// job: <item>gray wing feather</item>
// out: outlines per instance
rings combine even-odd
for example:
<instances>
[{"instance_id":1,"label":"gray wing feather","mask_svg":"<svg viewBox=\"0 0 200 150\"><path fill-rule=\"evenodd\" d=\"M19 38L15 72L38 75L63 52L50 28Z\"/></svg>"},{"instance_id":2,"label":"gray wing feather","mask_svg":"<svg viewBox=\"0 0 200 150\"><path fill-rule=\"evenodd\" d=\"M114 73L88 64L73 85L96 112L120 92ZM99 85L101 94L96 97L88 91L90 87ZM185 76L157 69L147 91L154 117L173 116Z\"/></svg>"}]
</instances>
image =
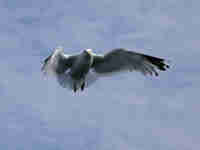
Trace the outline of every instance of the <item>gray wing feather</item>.
<instances>
[{"instance_id":1,"label":"gray wing feather","mask_svg":"<svg viewBox=\"0 0 200 150\"><path fill-rule=\"evenodd\" d=\"M95 72L101 74L108 74L121 71L134 71L132 70L138 71L144 74L145 75L150 74L148 75L153 75L153 74L157 76L158 74L157 70L161 70L162 71L167 70L165 69L170 67L163 61L165 61L164 59L151 56L130 51L123 49L115 49L110 52L106 54L103 56L94 56L94 61L92 67L93 67Z\"/></svg>"},{"instance_id":2,"label":"gray wing feather","mask_svg":"<svg viewBox=\"0 0 200 150\"><path fill-rule=\"evenodd\" d=\"M70 56L60 55L60 58L56 61L58 61L57 64L56 72L59 74L61 74L65 72L67 71L65 70L68 70L72 65L76 57L77 56Z\"/></svg>"},{"instance_id":3,"label":"gray wing feather","mask_svg":"<svg viewBox=\"0 0 200 150\"><path fill-rule=\"evenodd\" d=\"M61 53L56 53L56 50L54 53L47 57L44 61L43 65L41 69L43 73L48 75L49 74L53 74L51 73L58 75L56 74L61 74L67 71L72 65L77 56L75 55L71 56L69 55L65 55Z\"/></svg>"}]
</instances>

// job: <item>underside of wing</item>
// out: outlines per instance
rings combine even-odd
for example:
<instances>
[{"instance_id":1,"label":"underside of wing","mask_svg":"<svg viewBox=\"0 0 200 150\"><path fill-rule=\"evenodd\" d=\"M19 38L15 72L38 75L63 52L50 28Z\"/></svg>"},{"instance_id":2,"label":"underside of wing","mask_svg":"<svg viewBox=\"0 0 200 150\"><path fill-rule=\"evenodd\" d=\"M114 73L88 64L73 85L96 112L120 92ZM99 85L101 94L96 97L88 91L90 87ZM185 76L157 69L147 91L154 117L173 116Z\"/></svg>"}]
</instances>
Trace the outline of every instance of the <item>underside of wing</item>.
<instances>
[{"instance_id":1,"label":"underside of wing","mask_svg":"<svg viewBox=\"0 0 200 150\"><path fill-rule=\"evenodd\" d=\"M61 74L63 73L71 67L76 56L71 56L63 54L63 52L58 50L55 50L52 54L45 59L41 70L42 70L43 73L47 75L54 75Z\"/></svg>"},{"instance_id":2,"label":"underside of wing","mask_svg":"<svg viewBox=\"0 0 200 150\"><path fill-rule=\"evenodd\" d=\"M95 56L93 65L94 71L100 74L109 74L122 71L138 71L145 75L149 74L150 75L154 75L158 76L158 70L165 71L165 70L170 67L166 64L164 59L151 56L130 51L123 49L115 49L110 52L106 54L103 56Z\"/></svg>"},{"instance_id":3,"label":"underside of wing","mask_svg":"<svg viewBox=\"0 0 200 150\"><path fill-rule=\"evenodd\" d=\"M67 73L59 74L56 76L57 78L58 83L64 88L71 89L69 90L73 89L74 81L71 77L69 73L70 72L65 72ZM85 82L85 87L87 88L98 80L99 76L94 72L90 71L87 75L84 82ZM77 83L77 88L79 89L81 86L81 84Z\"/></svg>"}]
</instances>

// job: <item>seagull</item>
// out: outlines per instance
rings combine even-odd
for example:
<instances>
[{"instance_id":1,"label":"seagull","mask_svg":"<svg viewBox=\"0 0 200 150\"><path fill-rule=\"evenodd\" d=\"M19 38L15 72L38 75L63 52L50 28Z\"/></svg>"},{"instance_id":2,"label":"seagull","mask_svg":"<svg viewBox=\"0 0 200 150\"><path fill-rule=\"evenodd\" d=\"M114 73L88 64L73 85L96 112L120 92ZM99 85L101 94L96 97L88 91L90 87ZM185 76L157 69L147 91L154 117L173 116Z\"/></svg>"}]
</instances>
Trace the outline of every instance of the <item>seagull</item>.
<instances>
[{"instance_id":1,"label":"seagull","mask_svg":"<svg viewBox=\"0 0 200 150\"><path fill-rule=\"evenodd\" d=\"M58 46L60 47L56 47L50 55L44 59L43 64L41 70L44 75L56 77L59 84L64 88L68 88L75 92L80 89L82 92L86 86L87 87L96 81L99 77L103 77L108 75L112 75L119 72L137 71L142 73L143 75L158 76L158 71L164 71L168 69L169 65L167 64L165 59L160 58L140 53L122 48L118 48L114 49L107 53L103 55L95 54L92 49L85 49L80 53L72 55L65 54L63 47Z\"/></svg>"}]
</instances>

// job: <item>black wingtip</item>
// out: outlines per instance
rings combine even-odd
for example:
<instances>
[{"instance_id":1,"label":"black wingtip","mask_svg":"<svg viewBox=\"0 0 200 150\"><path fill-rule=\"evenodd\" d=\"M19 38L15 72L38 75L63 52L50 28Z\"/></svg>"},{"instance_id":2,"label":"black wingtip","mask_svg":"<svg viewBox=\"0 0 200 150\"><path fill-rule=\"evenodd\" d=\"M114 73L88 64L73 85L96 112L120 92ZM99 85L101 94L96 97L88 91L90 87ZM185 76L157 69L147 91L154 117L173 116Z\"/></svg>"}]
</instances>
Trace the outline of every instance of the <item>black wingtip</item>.
<instances>
[{"instance_id":1,"label":"black wingtip","mask_svg":"<svg viewBox=\"0 0 200 150\"><path fill-rule=\"evenodd\" d=\"M144 55L145 58L151 63L156 66L159 70L164 71L165 71L169 68L171 67L167 64L166 65L166 60L164 59L151 56L147 55Z\"/></svg>"}]
</instances>

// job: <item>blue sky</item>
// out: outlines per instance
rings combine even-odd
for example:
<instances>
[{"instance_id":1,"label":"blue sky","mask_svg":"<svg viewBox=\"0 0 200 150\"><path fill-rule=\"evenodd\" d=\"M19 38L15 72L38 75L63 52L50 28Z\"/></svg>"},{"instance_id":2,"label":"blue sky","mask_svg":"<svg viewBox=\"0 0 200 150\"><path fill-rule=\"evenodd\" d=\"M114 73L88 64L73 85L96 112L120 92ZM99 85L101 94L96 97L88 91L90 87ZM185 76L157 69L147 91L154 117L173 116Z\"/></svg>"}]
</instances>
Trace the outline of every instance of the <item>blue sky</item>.
<instances>
[{"instance_id":1,"label":"blue sky","mask_svg":"<svg viewBox=\"0 0 200 150\"><path fill-rule=\"evenodd\" d=\"M199 126L200 103L199 99L200 79L199 61L200 51L200 15L199 8L200 2L196 0L136 0L132 1L124 0L103 0L99 1L89 0L82 1L62 0L58 1L48 0L23 0L19 1L1 0L0 5L0 44L1 53L0 58L1 75L0 82L0 116L1 120L0 127L0 149L9 150L33 150L37 149L60 150L68 149L75 150L122 150L178 150L196 150L200 149L199 141L200 137ZM101 79L82 93L74 93L60 87L54 79L44 79L40 71L42 61L57 45L62 45L67 53L73 53L78 52L85 48L91 48L98 53L104 53L114 48L124 47L135 51L165 58L171 60L172 68L167 72L163 73L157 78L144 77L137 73L120 74L111 78Z\"/></svg>"}]
</instances>

